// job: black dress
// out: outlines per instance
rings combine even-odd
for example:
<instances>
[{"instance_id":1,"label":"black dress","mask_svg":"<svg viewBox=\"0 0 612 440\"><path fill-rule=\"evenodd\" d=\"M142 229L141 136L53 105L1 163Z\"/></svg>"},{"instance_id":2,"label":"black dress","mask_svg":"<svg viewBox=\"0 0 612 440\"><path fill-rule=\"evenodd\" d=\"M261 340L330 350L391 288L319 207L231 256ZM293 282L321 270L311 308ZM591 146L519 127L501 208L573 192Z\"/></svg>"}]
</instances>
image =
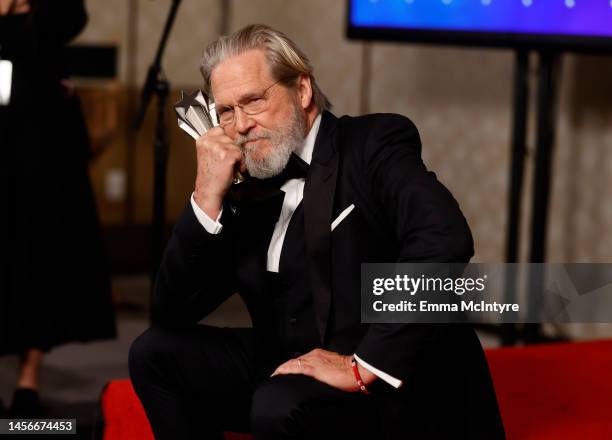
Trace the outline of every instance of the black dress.
<instances>
[{"instance_id":1,"label":"black dress","mask_svg":"<svg viewBox=\"0 0 612 440\"><path fill-rule=\"evenodd\" d=\"M115 323L110 294L110 280L108 266L103 250L95 204L87 169L89 140L77 98L66 91L61 83L64 73L61 60L64 45L81 31L87 19L82 0L31 0L32 11L28 14L0 16L0 58L13 61L13 81L11 101L8 106L0 106L0 354L15 353L33 347L45 350L66 342L111 338L115 336Z\"/></svg>"}]
</instances>

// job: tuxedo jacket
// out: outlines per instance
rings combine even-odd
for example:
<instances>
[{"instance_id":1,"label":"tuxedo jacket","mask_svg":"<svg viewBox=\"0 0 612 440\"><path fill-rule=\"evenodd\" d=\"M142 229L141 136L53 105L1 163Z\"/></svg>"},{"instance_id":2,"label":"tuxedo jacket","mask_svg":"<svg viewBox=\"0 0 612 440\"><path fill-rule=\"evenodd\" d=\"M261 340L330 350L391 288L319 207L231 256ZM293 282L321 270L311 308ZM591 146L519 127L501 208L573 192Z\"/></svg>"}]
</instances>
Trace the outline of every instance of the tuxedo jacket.
<instances>
[{"instance_id":1,"label":"tuxedo jacket","mask_svg":"<svg viewBox=\"0 0 612 440\"><path fill-rule=\"evenodd\" d=\"M468 325L413 324L362 324L360 306L360 272L362 263L425 262L468 262L473 254L473 243L468 225L452 195L422 163L419 133L411 121L399 115L385 114L338 118L324 111L305 185L303 201L306 282L312 296L313 322L309 323L317 332L319 347L344 354L356 354L371 365L403 381L402 387L395 389L379 380L372 396L379 406L387 438L469 438L496 439L504 437L495 395L484 354L473 330ZM210 234L199 224L191 207L187 206L175 227L158 274L154 297L156 315L167 322L196 322L215 309L236 291L241 295L251 315L254 330L270 348L279 337L278 318L271 315L269 283L266 268L267 249L282 205L284 193L265 180L249 179L226 197L221 221L224 229L218 234ZM332 222L351 205L355 208L332 230Z\"/></svg>"}]
</instances>

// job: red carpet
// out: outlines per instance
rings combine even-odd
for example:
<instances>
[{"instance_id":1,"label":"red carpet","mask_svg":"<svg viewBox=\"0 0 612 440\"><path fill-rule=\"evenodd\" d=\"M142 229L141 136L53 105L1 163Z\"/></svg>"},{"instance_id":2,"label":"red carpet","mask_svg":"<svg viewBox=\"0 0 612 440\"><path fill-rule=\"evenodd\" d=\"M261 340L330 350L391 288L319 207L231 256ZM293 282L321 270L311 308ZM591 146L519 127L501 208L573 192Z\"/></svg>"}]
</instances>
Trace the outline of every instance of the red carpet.
<instances>
[{"instance_id":1,"label":"red carpet","mask_svg":"<svg viewBox=\"0 0 612 440\"><path fill-rule=\"evenodd\" d=\"M612 340L580 343L556 344L488 350L487 354L493 377L508 439L531 440L553 439L558 440L572 439L605 440L612 439ZM128 379L110 382L102 394L102 407L105 423L104 440L152 440L153 436L143 410ZM226 440L248 440L251 436L240 434L226 434Z\"/></svg>"},{"instance_id":2,"label":"red carpet","mask_svg":"<svg viewBox=\"0 0 612 440\"><path fill-rule=\"evenodd\" d=\"M103 440L154 440L151 429L141 404L140 403L129 380L116 380L109 383L103 391L101 401L105 427ZM226 440L252 440L252 435L234 433L225 433Z\"/></svg>"},{"instance_id":3,"label":"red carpet","mask_svg":"<svg viewBox=\"0 0 612 440\"><path fill-rule=\"evenodd\" d=\"M595 342L541 345L517 348L508 348L486 351L491 369L508 439L530 440L535 439L572 439L607 440L612 439L612 341L599 341Z\"/></svg>"}]
</instances>

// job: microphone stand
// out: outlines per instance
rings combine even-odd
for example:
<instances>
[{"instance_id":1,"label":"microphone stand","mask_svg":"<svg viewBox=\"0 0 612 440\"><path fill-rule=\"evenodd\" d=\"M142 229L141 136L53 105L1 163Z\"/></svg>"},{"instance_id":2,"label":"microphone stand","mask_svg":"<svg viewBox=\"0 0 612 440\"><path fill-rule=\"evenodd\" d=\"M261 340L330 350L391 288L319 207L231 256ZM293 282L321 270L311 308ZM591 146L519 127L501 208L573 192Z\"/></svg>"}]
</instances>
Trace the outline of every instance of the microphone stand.
<instances>
[{"instance_id":1,"label":"microphone stand","mask_svg":"<svg viewBox=\"0 0 612 440\"><path fill-rule=\"evenodd\" d=\"M154 146L154 186L152 232L152 252L150 305L152 305L152 297L156 275L161 261L164 245L164 235L167 163L168 155L168 144L166 130L166 104L170 88L169 83L162 72L161 63L166 44L176 16L181 0L173 0L165 24L153 63L150 65L141 97L139 109L134 125L135 130L140 129L144 120L148 105L153 95L157 96L157 110ZM150 316L152 319L152 307L150 307Z\"/></svg>"}]
</instances>

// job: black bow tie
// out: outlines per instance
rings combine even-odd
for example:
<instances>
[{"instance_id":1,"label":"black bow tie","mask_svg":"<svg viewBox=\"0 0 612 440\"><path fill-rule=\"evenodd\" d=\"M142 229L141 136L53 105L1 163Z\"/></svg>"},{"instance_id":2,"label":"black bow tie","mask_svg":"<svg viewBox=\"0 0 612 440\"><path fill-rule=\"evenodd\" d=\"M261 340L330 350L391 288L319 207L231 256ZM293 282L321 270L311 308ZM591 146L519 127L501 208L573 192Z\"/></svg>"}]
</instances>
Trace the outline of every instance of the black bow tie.
<instances>
[{"instance_id":1,"label":"black bow tie","mask_svg":"<svg viewBox=\"0 0 612 440\"><path fill-rule=\"evenodd\" d=\"M272 179L276 185L281 186L289 180L293 179L302 178L306 178L308 174L309 164L307 163L297 155L294 153L292 153L288 162L285 168L279 175L272 178Z\"/></svg>"}]
</instances>

